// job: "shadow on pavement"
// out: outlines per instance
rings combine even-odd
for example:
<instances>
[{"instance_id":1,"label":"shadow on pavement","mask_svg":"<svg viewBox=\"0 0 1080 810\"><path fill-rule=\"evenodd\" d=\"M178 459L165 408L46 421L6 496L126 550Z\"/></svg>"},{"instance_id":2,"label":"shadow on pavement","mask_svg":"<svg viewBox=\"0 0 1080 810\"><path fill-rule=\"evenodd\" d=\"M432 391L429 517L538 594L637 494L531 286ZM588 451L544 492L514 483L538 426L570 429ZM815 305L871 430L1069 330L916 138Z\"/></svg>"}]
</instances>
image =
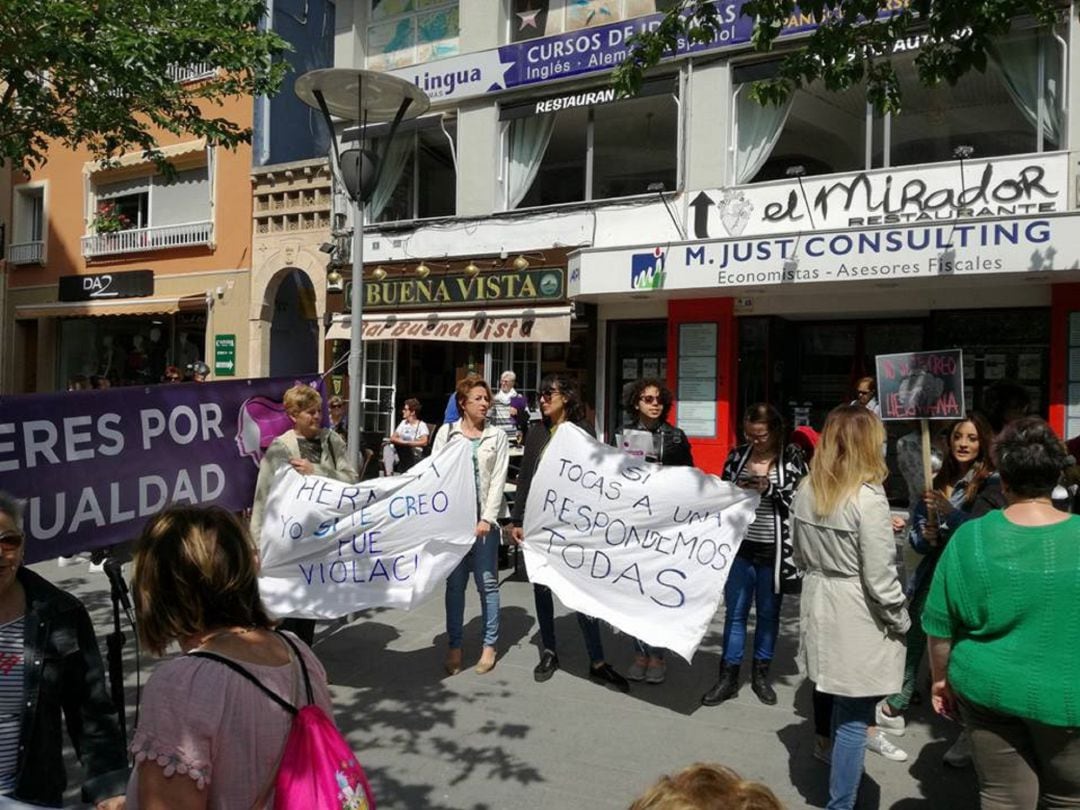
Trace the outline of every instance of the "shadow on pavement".
<instances>
[{"instance_id":1,"label":"shadow on pavement","mask_svg":"<svg viewBox=\"0 0 1080 810\"><path fill-rule=\"evenodd\" d=\"M381 807L450 810L440 795L447 785L456 785L476 775L483 780L498 780L526 785L546 780L535 767L508 751L503 742L525 739L531 731L528 725L458 715L475 706L479 712L488 698L507 696L497 668L470 691L467 671L451 679L442 671L447 639L444 633L433 638L431 646L401 652L390 647L401 636L397 628L369 617L370 611L353 623L319 642L317 652L328 665L330 683L356 690L351 701L335 700L335 712L340 727L357 730L349 735L363 763L365 750L382 749L394 758L434 753L445 765L441 785L408 782L408 768L373 767L366 771ZM500 656L524 637L533 621L521 608L510 607L502 609L499 646ZM466 665L473 666L480 650L481 620L476 617L465 626ZM479 801L465 810L486 810L490 806Z\"/></svg>"}]
</instances>

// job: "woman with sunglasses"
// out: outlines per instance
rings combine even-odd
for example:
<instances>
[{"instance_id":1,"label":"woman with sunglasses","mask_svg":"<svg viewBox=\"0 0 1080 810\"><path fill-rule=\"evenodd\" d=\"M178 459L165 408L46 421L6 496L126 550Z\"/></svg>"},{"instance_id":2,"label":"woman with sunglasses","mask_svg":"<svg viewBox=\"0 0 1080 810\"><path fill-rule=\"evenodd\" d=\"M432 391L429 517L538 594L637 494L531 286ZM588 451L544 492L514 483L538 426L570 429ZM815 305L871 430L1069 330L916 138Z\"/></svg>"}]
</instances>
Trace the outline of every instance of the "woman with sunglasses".
<instances>
[{"instance_id":1,"label":"woman with sunglasses","mask_svg":"<svg viewBox=\"0 0 1080 810\"><path fill-rule=\"evenodd\" d=\"M756 403L746 409L743 424L745 443L732 450L725 463L721 478L742 488L758 492L761 496L755 518L743 539L732 563L724 593L725 617L722 658L718 683L702 698L703 705L717 705L737 695L746 639L747 623L752 603L756 605L756 624L753 655L751 688L760 701L768 705L776 705L777 697L767 678L778 635L782 594L798 592L801 581L792 557L790 530L790 509L796 486L809 471L803 453L797 445L785 442L785 431L782 416L776 408L766 403Z\"/></svg>"},{"instance_id":2,"label":"woman with sunglasses","mask_svg":"<svg viewBox=\"0 0 1080 810\"><path fill-rule=\"evenodd\" d=\"M666 466L694 466L690 442L683 431L666 421L673 402L672 392L657 378L646 377L636 381L627 393L624 405L629 421L624 430L643 431L652 434L653 453L646 453L646 460ZM627 674L630 680L656 684L662 683L667 675L664 649L650 646L638 639L634 639L635 659Z\"/></svg>"},{"instance_id":3,"label":"woman with sunglasses","mask_svg":"<svg viewBox=\"0 0 1080 810\"><path fill-rule=\"evenodd\" d=\"M0 795L41 806L61 807L66 786L61 719L62 713L74 748L78 750L85 772L81 798L102 810L122 807L128 772L127 761L116 713L108 695L98 645L89 615L80 602L22 565L25 547L19 507L12 497L0 493L0 657L5 665L0 668Z\"/></svg>"},{"instance_id":4,"label":"woman with sunglasses","mask_svg":"<svg viewBox=\"0 0 1080 810\"><path fill-rule=\"evenodd\" d=\"M512 535L514 542L520 545L525 537L522 527L526 503L534 475L546 445L560 425L567 422L575 424L594 437L596 432L584 419L584 407L580 397L576 381L571 377L559 374L548 374L541 382L540 407L543 421L531 427L526 437L512 513ZM560 665L556 649L553 597L548 587L534 583L534 595L541 640L541 655L539 664L534 668L534 679L538 682L546 682ZM629 690L628 682L605 662L598 619L577 612L577 619L583 635L590 662L589 679L625 692Z\"/></svg>"}]
</instances>

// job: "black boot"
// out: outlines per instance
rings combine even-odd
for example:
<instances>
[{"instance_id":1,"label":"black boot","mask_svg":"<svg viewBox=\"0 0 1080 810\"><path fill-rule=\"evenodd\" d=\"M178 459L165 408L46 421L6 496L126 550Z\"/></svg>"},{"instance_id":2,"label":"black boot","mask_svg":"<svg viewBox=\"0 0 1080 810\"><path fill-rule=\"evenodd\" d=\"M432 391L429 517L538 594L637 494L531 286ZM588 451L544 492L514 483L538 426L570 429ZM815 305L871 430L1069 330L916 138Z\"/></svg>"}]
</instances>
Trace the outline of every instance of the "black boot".
<instances>
[{"instance_id":1,"label":"black boot","mask_svg":"<svg viewBox=\"0 0 1080 810\"><path fill-rule=\"evenodd\" d=\"M762 703L769 705L775 705L777 702L777 696L774 690L769 684L767 679L769 668L771 662L767 660L756 660L752 662L752 675L751 686L752 690Z\"/></svg>"},{"instance_id":2,"label":"black boot","mask_svg":"<svg viewBox=\"0 0 1080 810\"><path fill-rule=\"evenodd\" d=\"M714 706L734 697L739 693L739 675L740 665L723 663L720 668L719 682L703 696L701 701L704 706Z\"/></svg>"}]
</instances>

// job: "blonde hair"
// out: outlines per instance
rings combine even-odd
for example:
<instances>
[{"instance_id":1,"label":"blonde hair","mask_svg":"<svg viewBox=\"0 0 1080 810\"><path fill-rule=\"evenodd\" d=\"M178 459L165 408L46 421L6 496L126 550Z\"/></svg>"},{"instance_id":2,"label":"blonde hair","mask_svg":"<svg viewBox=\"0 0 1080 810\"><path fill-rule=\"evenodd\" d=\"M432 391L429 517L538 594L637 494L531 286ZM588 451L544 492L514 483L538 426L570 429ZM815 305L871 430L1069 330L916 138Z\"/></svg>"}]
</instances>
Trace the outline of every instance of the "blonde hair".
<instances>
[{"instance_id":1,"label":"blonde hair","mask_svg":"<svg viewBox=\"0 0 1080 810\"><path fill-rule=\"evenodd\" d=\"M663 776L631 805L630 810L783 810L783 806L769 788L763 784L743 779L731 769L719 764L697 763L675 774Z\"/></svg>"},{"instance_id":2,"label":"blonde hair","mask_svg":"<svg viewBox=\"0 0 1080 810\"><path fill-rule=\"evenodd\" d=\"M859 405L843 405L833 409L828 416L811 462L807 483L814 500L814 510L818 516L831 515L852 498L863 484L881 484L889 473L881 450L886 438L883 422L873 412Z\"/></svg>"},{"instance_id":3,"label":"blonde hair","mask_svg":"<svg viewBox=\"0 0 1080 810\"><path fill-rule=\"evenodd\" d=\"M219 507L174 506L163 511L148 522L135 545L132 593L140 641L154 654L161 655L171 642L202 633L215 628L234 626L269 628L275 624L261 602L257 581L258 565L255 548L245 528L233 514Z\"/></svg>"},{"instance_id":4,"label":"blonde hair","mask_svg":"<svg viewBox=\"0 0 1080 810\"><path fill-rule=\"evenodd\" d=\"M306 385L299 384L287 389L282 400L287 413L294 414L322 405L322 398L318 391Z\"/></svg>"}]
</instances>

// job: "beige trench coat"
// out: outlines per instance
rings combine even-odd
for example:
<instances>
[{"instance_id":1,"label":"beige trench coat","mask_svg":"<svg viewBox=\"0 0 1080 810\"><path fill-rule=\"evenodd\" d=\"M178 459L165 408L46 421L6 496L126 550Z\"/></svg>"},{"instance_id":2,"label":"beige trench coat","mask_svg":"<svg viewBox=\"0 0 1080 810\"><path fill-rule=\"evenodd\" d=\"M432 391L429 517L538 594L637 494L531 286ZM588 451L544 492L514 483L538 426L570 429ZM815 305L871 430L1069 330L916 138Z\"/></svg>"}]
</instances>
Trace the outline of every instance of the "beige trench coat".
<instances>
[{"instance_id":1,"label":"beige trench coat","mask_svg":"<svg viewBox=\"0 0 1080 810\"><path fill-rule=\"evenodd\" d=\"M794 498L791 517L794 561L805 573L800 608L800 664L820 692L849 697L885 696L901 690L905 655L905 635L910 624L902 588L897 573L895 544L891 528L889 507L882 486L862 485L854 498L832 515L822 518L814 514L812 494L806 481Z\"/></svg>"}]
</instances>

